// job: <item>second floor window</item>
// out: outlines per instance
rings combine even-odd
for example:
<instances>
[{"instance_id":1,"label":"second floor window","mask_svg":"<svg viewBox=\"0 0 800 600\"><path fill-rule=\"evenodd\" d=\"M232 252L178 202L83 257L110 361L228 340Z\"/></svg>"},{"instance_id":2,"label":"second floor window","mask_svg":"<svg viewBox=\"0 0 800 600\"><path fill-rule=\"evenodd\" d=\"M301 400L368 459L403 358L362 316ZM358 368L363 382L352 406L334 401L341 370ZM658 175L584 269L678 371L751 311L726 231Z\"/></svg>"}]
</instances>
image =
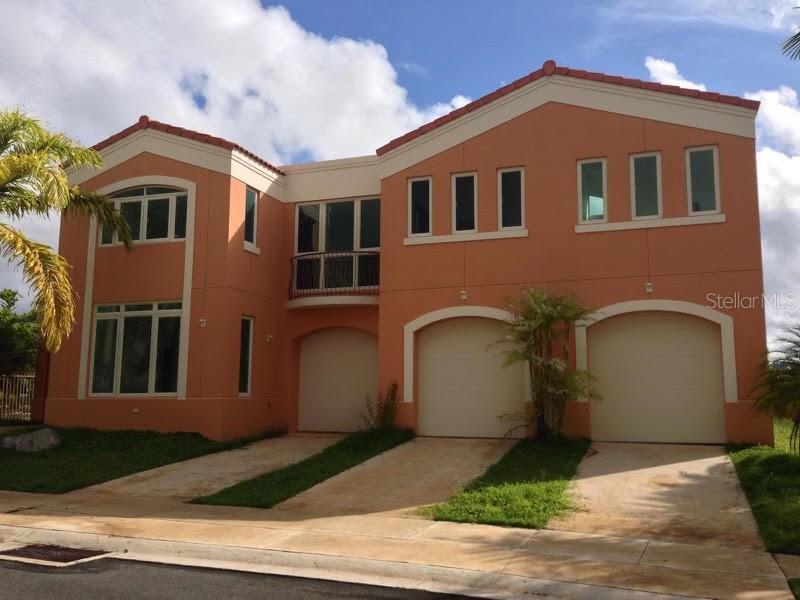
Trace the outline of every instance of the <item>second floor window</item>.
<instances>
[{"instance_id":1,"label":"second floor window","mask_svg":"<svg viewBox=\"0 0 800 600\"><path fill-rule=\"evenodd\" d=\"M719 208L719 197L717 163L717 147L712 147L688 149L686 155L688 196L690 213L700 213L717 212Z\"/></svg>"},{"instance_id":2,"label":"second floor window","mask_svg":"<svg viewBox=\"0 0 800 600\"><path fill-rule=\"evenodd\" d=\"M431 234L431 214L432 210L431 187L431 178L410 179L409 184L408 211L408 232L410 236Z\"/></svg>"},{"instance_id":3,"label":"second floor window","mask_svg":"<svg viewBox=\"0 0 800 600\"><path fill-rule=\"evenodd\" d=\"M476 222L477 216L476 208L477 204L476 175L474 174L466 174L454 175L452 184L453 188L453 231L459 233L474 232L477 228Z\"/></svg>"},{"instance_id":4,"label":"second floor window","mask_svg":"<svg viewBox=\"0 0 800 600\"><path fill-rule=\"evenodd\" d=\"M159 186L143 186L120 191L112 194L111 199L119 213L129 226L132 242L178 240L186 237L187 208L187 194L185 190ZM105 227L101 229L100 241L101 245L109 245L121 243L111 229Z\"/></svg>"},{"instance_id":5,"label":"second floor window","mask_svg":"<svg viewBox=\"0 0 800 600\"><path fill-rule=\"evenodd\" d=\"M656 152L631 156L631 182L630 180L634 219L639 219L657 217L661 215L660 155Z\"/></svg>"},{"instance_id":6,"label":"second floor window","mask_svg":"<svg viewBox=\"0 0 800 600\"><path fill-rule=\"evenodd\" d=\"M256 228L257 202L258 192L250 187L246 188L245 203L244 238L245 244L256 245Z\"/></svg>"},{"instance_id":7,"label":"second floor window","mask_svg":"<svg viewBox=\"0 0 800 600\"><path fill-rule=\"evenodd\" d=\"M604 221L606 217L606 204L605 159L590 159L578 161L578 184L580 220L584 222L591 221Z\"/></svg>"},{"instance_id":8,"label":"second floor window","mask_svg":"<svg viewBox=\"0 0 800 600\"><path fill-rule=\"evenodd\" d=\"M501 229L518 228L523 227L523 173L522 169L503 169L498 173L499 181L499 196L500 200L499 215L499 224Z\"/></svg>"}]
</instances>

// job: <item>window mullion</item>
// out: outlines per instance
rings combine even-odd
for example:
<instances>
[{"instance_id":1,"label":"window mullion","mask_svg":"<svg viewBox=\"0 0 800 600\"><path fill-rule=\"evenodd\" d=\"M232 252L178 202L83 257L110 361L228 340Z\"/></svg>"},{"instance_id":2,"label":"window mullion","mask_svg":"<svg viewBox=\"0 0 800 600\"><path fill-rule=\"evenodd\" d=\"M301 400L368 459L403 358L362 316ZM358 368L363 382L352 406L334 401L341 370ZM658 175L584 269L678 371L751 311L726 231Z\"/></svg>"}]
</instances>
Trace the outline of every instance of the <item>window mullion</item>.
<instances>
[{"instance_id":1,"label":"window mullion","mask_svg":"<svg viewBox=\"0 0 800 600\"><path fill-rule=\"evenodd\" d=\"M151 316L151 332L149 358L148 387L148 394L153 394L155 389L157 342L158 318L157 314L154 310Z\"/></svg>"},{"instance_id":2,"label":"window mullion","mask_svg":"<svg viewBox=\"0 0 800 600\"><path fill-rule=\"evenodd\" d=\"M123 340L124 336L124 324L125 320L123 315L116 317L118 336L116 342L116 352L114 364L113 389L113 393L118 396L120 392L120 387L122 363Z\"/></svg>"},{"instance_id":3,"label":"window mullion","mask_svg":"<svg viewBox=\"0 0 800 600\"><path fill-rule=\"evenodd\" d=\"M176 208L176 194L174 194L169 196L169 211L168 222L167 239L170 240L174 239L175 218Z\"/></svg>"}]
</instances>

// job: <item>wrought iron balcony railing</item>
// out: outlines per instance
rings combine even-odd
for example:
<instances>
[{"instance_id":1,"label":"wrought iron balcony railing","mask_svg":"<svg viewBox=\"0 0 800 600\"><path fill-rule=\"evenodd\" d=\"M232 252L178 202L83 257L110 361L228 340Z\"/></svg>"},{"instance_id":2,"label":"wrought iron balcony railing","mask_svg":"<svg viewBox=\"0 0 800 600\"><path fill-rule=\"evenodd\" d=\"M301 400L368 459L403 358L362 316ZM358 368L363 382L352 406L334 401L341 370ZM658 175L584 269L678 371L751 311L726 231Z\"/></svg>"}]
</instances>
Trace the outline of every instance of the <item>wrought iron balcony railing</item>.
<instances>
[{"instance_id":1,"label":"wrought iron balcony railing","mask_svg":"<svg viewBox=\"0 0 800 600\"><path fill-rule=\"evenodd\" d=\"M328 252L308 253L295 256L291 259L292 273L289 292L289 298L326 295L366 295L377 294L379 287L380 255L379 251L354 251L350 252Z\"/></svg>"}]
</instances>

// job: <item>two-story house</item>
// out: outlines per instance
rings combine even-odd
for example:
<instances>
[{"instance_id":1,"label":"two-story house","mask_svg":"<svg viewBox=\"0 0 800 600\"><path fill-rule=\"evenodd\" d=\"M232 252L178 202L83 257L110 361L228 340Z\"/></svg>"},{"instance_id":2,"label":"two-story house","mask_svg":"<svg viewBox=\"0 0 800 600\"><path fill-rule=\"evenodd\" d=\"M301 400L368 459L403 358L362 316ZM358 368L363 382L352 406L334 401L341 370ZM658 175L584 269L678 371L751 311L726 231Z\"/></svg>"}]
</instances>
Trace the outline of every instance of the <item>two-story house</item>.
<instances>
[{"instance_id":1,"label":"two-story house","mask_svg":"<svg viewBox=\"0 0 800 600\"><path fill-rule=\"evenodd\" d=\"M527 286L571 294L597 312L575 332L570 360L594 374L603 401L569 401L565 425L569 433L601 440L716 443L772 440L771 419L754 412L748 396L765 350L764 308L716 300L763 295L754 136L757 101L570 69L548 61L535 72L387 144L370 156L278 167L225 140L143 118L96 146L106 162L103 170L73 172L73 183L112 196L135 234L132 252L88 220L71 216L62 222L60 248L72 265L80 307L74 332L52 360L46 418L53 425L197 431L216 439L228 439L275 427L304 431L348 431L360 428L365 399L397 380L401 401L398 422L431 436L499 437L510 427L497 415L524 411L527 394L524 366L505 367L492 343L502 338L507 300Z\"/></svg>"}]
</instances>

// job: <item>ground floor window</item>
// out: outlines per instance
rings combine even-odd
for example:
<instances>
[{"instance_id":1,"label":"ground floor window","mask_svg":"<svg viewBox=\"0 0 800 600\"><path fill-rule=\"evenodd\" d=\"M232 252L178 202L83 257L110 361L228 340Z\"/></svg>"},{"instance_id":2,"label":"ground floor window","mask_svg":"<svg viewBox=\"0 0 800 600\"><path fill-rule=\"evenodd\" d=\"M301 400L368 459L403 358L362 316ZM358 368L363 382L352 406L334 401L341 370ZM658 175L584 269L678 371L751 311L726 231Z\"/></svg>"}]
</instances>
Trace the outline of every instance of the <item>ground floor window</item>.
<instances>
[{"instance_id":1,"label":"ground floor window","mask_svg":"<svg viewBox=\"0 0 800 600\"><path fill-rule=\"evenodd\" d=\"M253 321L252 317L242 317L241 322L240 347L239 386L239 393L242 395L249 395L251 391L251 374L252 352Z\"/></svg>"},{"instance_id":2,"label":"ground floor window","mask_svg":"<svg viewBox=\"0 0 800 600\"><path fill-rule=\"evenodd\" d=\"M96 306L92 355L91 389L93 394L173 394L177 392L177 379L180 336L181 302L149 302Z\"/></svg>"}]
</instances>

